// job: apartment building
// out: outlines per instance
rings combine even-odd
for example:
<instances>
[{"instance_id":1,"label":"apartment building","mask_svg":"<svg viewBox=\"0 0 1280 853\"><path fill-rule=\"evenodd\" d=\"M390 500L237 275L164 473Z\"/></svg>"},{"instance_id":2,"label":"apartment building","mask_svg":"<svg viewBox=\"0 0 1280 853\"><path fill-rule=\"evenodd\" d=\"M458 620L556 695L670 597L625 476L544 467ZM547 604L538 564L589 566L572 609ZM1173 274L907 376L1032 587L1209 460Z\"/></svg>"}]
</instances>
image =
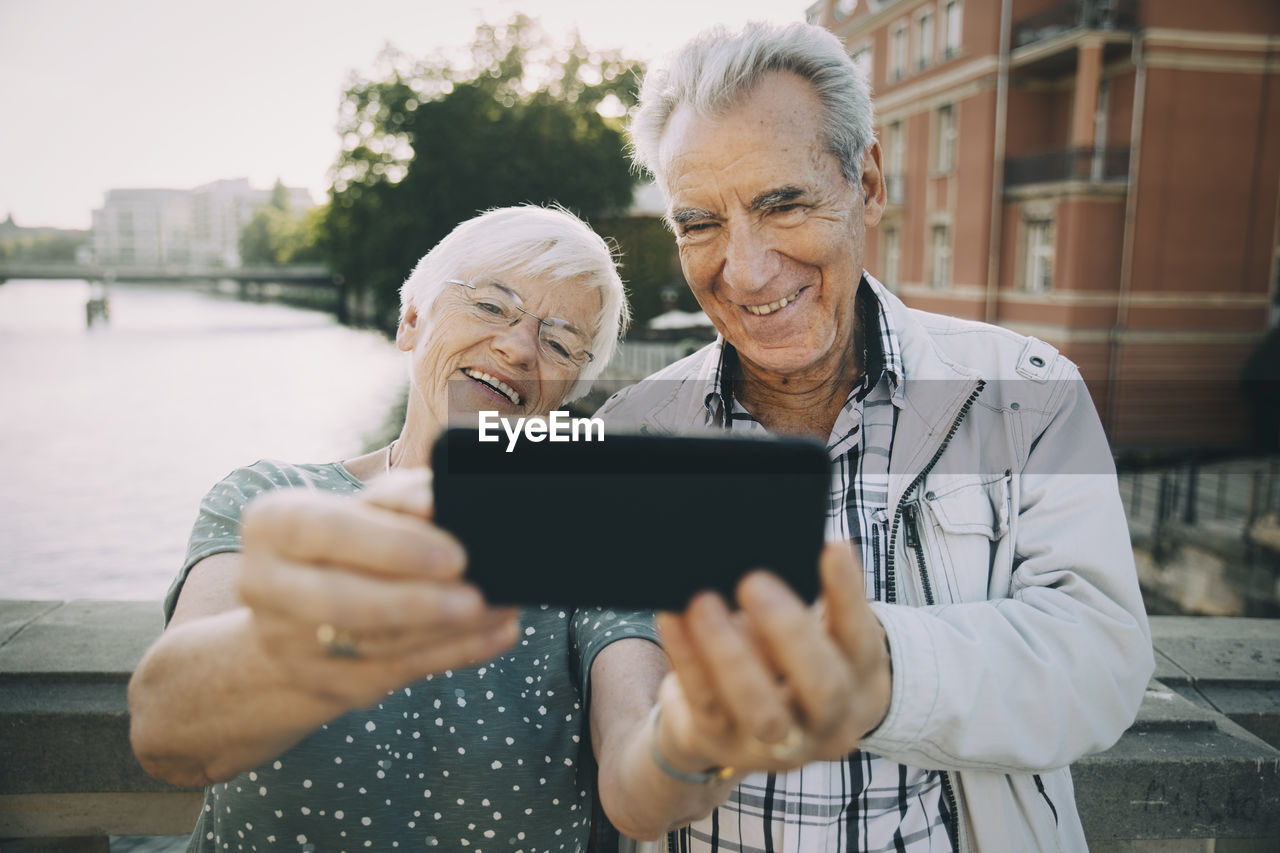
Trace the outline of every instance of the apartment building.
<instances>
[{"instance_id":1,"label":"apartment building","mask_svg":"<svg viewBox=\"0 0 1280 853\"><path fill-rule=\"evenodd\" d=\"M215 181L192 189L114 189L107 192L103 207L92 212L93 253L100 262L145 266L193 264L204 266L234 267L239 265L239 235L256 210L271 201L272 189L254 189L246 178ZM288 200L293 210L302 211L314 205L309 192L301 188L286 188Z\"/></svg>"},{"instance_id":2,"label":"apartment building","mask_svg":"<svg viewBox=\"0 0 1280 853\"><path fill-rule=\"evenodd\" d=\"M95 257L103 261L131 265L150 266L188 262L190 258L190 237L191 219L185 191L172 189L141 188L137 189L114 189L107 192L103 207L92 212L92 243Z\"/></svg>"},{"instance_id":3,"label":"apartment building","mask_svg":"<svg viewBox=\"0 0 1280 853\"><path fill-rule=\"evenodd\" d=\"M1239 384L1240 368L1276 320L1280 235L1280 3L1269 0L818 0L807 16L836 33L868 71L873 86L890 204L880 226L868 238L868 267L914 307L984 320L1044 338L1079 363L1115 445L1230 445L1248 435L1248 415Z\"/></svg>"}]
</instances>

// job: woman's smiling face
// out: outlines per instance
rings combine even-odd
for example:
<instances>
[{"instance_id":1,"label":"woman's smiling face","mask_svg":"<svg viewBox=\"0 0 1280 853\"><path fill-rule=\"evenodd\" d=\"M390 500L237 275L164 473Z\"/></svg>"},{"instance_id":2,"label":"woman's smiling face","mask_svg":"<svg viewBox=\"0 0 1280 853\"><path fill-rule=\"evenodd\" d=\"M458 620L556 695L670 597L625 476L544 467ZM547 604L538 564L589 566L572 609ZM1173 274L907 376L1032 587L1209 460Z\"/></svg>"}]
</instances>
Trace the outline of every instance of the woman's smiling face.
<instances>
[{"instance_id":1,"label":"woman's smiling face","mask_svg":"<svg viewBox=\"0 0 1280 853\"><path fill-rule=\"evenodd\" d=\"M539 344L539 321L535 318L558 318L583 331L588 339L600 320L601 296L597 289L566 281L548 283L541 279L513 274L475 274L465 280L481 287L498 286L518 296L524 310L513 325L497 324L478 319L469 307L469 289L459 283L449 285L426 315L413 305L406 310L397 335L398 348L412 354L410 409L419 408L439 427L458 420L470 421L476 412L484 410L512 416L544 415L564 402L581 368L564 365L548 357Z\"/></svg>"}]
</instances>

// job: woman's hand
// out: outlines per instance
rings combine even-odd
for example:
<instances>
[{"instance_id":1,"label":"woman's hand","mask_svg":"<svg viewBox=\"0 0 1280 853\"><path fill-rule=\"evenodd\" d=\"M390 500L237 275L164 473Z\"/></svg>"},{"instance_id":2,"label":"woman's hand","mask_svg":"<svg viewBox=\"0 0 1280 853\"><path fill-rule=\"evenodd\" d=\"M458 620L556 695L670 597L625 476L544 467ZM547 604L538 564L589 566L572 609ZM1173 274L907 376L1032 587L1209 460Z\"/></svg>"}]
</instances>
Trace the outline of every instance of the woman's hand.
<instances>
[{"instance_id":1,"label":"woman's hand","mask_svg":"<svg viewBox=\"0 0 1280 853\"><path fill-rule=\"evenodd\" d=\"M516 642L518 628L517 610L488 607L477 589L463 580L466 554L453 537L431 524L430 473L423 470L391 472L356 498L298 489L269 492L248 506L243 521L243 552L237 588L251 612L251 625L264 652L278 664L282 675L302 689L357 707L372 704L387 691L427 675L489 659Z\"/></svg>"},{"instance_id":2,"label":"woman's hand","mask_svg":"<svg viewBox=\"0 0 1280 853\"><path fill-rule=\"evenodd\" d=\"M661 715L655 736L662 756L679 769L697 773L713 766L739 770L789 770L815 760L839 758L849 753L887 714L891 690L889 656L883 628L866 602L859 565L846 544L827 545L819 561L824 593L820 602L809 608L774 575L756 571L741 582L736 595L741 610L732 614L719 596L708 592L695 598L683 614L659 614L659 630L672 667L659 692Z\"/></svg>"}]
</instances>

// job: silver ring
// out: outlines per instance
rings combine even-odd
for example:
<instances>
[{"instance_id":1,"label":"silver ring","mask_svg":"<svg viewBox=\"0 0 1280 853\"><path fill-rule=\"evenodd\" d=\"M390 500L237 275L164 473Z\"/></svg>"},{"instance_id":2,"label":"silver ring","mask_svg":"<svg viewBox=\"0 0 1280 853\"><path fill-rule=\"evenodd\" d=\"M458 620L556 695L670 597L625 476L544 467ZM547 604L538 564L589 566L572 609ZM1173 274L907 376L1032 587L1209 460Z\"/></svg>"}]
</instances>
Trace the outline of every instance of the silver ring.
<instances>
[{"instance_id":1,"label":"silver ring","mask_svg":"<svg viewBox=\"0 0 1280 853\"><path fill-rule=\"evenodd\" d=\"M347 630L338 628L330 623L321 623L316 630L316 639L327 655L332 657L359 658L360 654L352 634Z\"/></svg>"}]
</instances>

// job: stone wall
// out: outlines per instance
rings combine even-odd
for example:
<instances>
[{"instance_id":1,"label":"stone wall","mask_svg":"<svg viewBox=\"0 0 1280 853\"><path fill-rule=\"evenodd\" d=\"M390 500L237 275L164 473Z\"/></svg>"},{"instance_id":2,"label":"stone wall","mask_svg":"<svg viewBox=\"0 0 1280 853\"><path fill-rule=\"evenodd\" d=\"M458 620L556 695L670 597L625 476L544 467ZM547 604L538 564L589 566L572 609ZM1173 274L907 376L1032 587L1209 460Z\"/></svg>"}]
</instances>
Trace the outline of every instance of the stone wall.
<instances>
[{"instance_id":1,"label":"stone wall","mask_svg":"<svg viewBox=\"0 0 1280 853\"><path fill-rule=\"evenodd\" d=\"M1280 685L1280 621L1234 618L1154 617L1152 623L1158 666L1136 722L1111 750L1081 759L1073 767L1077 800L1094 853L1127 851L1280 849ZM183 834L191 829L200 804L200 792L174 788L144 774L129 748L126 685L134 666L162 626L157 602L43 602L0 600L0 849L106 850L106 836Z\"/></svg>"}]
</instances>

